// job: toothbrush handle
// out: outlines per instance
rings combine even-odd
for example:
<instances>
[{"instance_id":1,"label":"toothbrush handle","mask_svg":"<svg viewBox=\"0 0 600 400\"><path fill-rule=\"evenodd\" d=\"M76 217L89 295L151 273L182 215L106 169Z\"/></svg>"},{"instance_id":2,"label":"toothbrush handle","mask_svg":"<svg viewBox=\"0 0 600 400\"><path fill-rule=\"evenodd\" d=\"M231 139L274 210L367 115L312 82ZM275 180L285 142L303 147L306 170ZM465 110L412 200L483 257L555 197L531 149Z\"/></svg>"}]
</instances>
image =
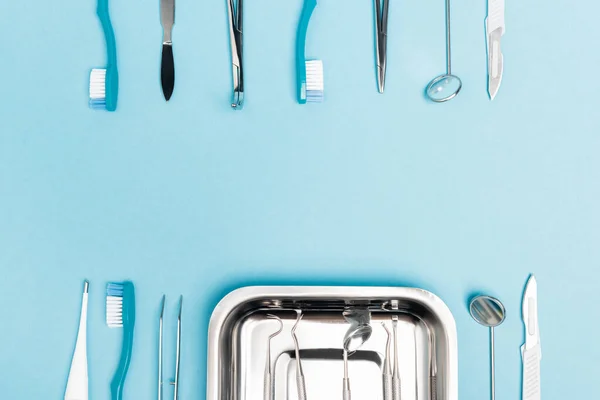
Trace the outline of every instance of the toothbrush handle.
<instances>
[{"instance_id":1,"label":"toothbrush handle","mask_svg":"<svg viewBox=\"0 0 600 400\"><path fill-rule=\"evenodd\" d=\"M115 36L109 13L109 9L108 0L98 0L97 7L97 14L101 24L104 33L106 44L107 58L105 84L106 109L109 111L115 111L117 107L118 91L118 84L119 80L117 66L117 56Z\"/></svg>"},{"instance_id":2,"label":"toothbrush handle","mask_svg":"<svg viewBox=\"0 0 600 400\"><path fill-rule=\"evenodd\" d=\"M133 333L133 329L125 329L123 337L123 344L119 366L111 382L111 400L123 400L123 391L125 380L129 367L132 353Z\"/></svg>"},{"instance_id":3,"label":"toothbrush handle","mask_svg":"<svg viewBox=\"0 0 600 400\"><path fill-rule=\"evenodd\" d=\"M314 10L317 5L317 0L304 0L304 2L299 22L296 40L296 60L298 100L300 104L306 104L306 60L305 49L307 32L310 19Z\"/></svg>"},{"instance_id":4,"label":"toothbrush handle","mask_svg":"<svg viewBox=\"0 0 600 400\"><path fill-rule=\"evenodd\" d=\"M121 354L119 364L110 385L111 393L111 400L123 400L123 390L127 374L131 360L133 345L135 318L135 296L133 283L129 282L124 282L123 305L123 340Z\"/></svg>"},{"instance_id":5,"label":"toothbrush handle","mask_svg":"<svg viewBox=\"0 0 600 400\"><path fill-rule=\"evenodd\" d=\"M108 0L98 0L97 7L97 14L102 26L104 32L107 48L107 65L109 66L116 65L116 44L114 32L111 21L109 13L109 9Z\"/></svg>"}]
</instances>

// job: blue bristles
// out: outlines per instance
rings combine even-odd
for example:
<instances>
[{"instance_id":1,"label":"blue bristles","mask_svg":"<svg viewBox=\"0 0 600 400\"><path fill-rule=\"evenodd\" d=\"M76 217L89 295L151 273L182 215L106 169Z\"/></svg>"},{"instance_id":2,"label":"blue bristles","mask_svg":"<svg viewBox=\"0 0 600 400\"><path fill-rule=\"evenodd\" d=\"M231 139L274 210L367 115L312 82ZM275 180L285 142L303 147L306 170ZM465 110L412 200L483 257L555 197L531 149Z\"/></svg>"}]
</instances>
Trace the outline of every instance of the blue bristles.
<instances>
[{"instance_id":1,"label":"blue bristles","mask_svg":"<svg viewBox=\"0 0 600 400\"><path fill-rule=\"evenodd\" d=\"M108 283L107 285L106 292L107 296L119 297L123 297L124 288L123 284L119 283Z\"/></svg>"}]
</instances>

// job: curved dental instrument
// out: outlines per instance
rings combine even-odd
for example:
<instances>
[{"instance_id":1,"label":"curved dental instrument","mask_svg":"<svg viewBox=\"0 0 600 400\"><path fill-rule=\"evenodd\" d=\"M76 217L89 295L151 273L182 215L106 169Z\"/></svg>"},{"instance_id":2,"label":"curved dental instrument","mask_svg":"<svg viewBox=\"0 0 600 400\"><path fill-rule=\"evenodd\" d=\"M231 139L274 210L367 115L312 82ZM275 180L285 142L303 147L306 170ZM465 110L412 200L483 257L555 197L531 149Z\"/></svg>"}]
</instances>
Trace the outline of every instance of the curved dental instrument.
<instances>
[{"instance_id":1,"label":"curved dental instrument","mask_svg":"<svg viewBox=\"0 0 600 400\"><path fill-rule=\"evenodd\" d=\"M385 323L382 322L382 325L385 330L387 334L387 337L385 353L385 359L383 365L382 377L383 389L383 400L392 400L393 395L392 376L391 359L390 350L391 338L391 334Z\"/></svg>"},{"instance_id":2,"label":"curved dental instrument","mask_svg":"<svg viewBox=\"0 0 600 400\"><path fill-rule=\"evenodd\" d=\"M267 350L265 370L264 385L264 400L272 400L272 379L271 356L271 340L282 332L283 328L283 324L282 320L278 317L269 313L266 318L277 320L279 323L279 329L273 333L269 335L267 342Z\"/></svg>"},{"instance_id":3,"label":"curved dental instrument","mask_svg":"<svg viewBox=\"0 0 600 400\"><path fill-rule=\"evenodd\" d=\"M398 346L397 339L397 335L398 315L393 315L392 318L393 335L394 347L394 366L392 376L392 394L393 400L401 400L401 385L399 369Z\"/></svg>"},{"instance_id":4,"label":"curved dental instrument","mask_svg":"<svg viewBox=\"0 0 600 400\"><path fill-rule=\"evenodd\" d=\"M291 331L291 334L294 342L295 348L295 354L297 367L296 370L296 376L298 395L299 400L307 400L306 391L305 380L303 372L301 363L299 346L297 338L295 331L303 316L302 311L296 310L297 314L297 318L295 323Z\"/></svg>"}]
</instances>

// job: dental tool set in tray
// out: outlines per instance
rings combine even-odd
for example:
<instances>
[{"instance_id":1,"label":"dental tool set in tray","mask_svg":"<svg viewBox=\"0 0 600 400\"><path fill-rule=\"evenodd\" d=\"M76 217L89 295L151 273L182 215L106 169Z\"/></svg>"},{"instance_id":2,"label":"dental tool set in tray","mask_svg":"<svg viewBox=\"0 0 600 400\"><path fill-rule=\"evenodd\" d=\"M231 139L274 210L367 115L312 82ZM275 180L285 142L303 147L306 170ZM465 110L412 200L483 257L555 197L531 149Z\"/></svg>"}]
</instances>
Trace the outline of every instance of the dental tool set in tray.
<instances>
[{"instance_id":1,"label":"dental tool set in tray","mask_svg":"<svg viewBox=\"0 0 600 400\"><path fill-rule=\"evenodd\" d=\"M458 400L458 365L457 332L454 317L444 302L433 294L422 289L402 287L330 287L254 286L235 290L222 299L213 311L208 330L207 400L328 400L332 399L407 400L419 399L438 400ZM135 321L135 298L133 282L108 283L106 291L106 322L110 328L121 328L123 345L116 371L110 385L112 400L124 400L125 381L133 355L133 336ZM540 365L541 355L537 317L537 283L533 274L528 280L523 298L522 315L527 337L521 349L523 363L523 400L540 400ZM66 389L65 400L88 400L87 350L86 342L88 282L85 281L78 335ZM497 298L481 295L471 299L469 310L472 317L480 324L490 328L491 400L495 399L494 329L505 320L506 310ZM157 399L163 400L163 324L166 300L163 295L158 320ZM179 298L177 324L173 399L178 400L181 345L183 296Z\"/></svg>"},{"instance_id":2,"label":"dental tool set in tray","mask_svg":"<svg viewBox=\"0 0 600 400\"><path fill-rule=\"evenodd\" d=\"M108 0L97 0L97 12L105 38L107 59L105 68L93 68L90 75L89 96L89 104L92 109L115 111L117 107L119 81L117 63L117 49L116 40L109 13ZM324 98L324 70L323 61L319 59L309 58L306 43L309 32L309 23L317 5L317 0L303 0L297 29L295 50L297 99L299 104L310 102L322 102ZM245 95L243 59L243 0L226 0L228 17L232 71L232 94L231 107L236 110L243 110ZM488 16L486 20L486 37L488 60L488 92L491 100L495 98L501 82L503 69L503 56L500 49L500 41L504 31L504 0L488 0ZM164 100L169 101L173 93L175 84L175 66L173 50L172 34L175 21L175 0L160 0L160 21L163 31L160 78ZM451 65L450 16L450 0L445 0L446 28L446 72L434 78L425 89L426 97L437 103L445 102L455 97L462 89L462 80L456 75L452 74ZM379 92L384 93L387 64L388 21L390 0L374 0L375 26L375 62L377 86Z\"/></svg>"},{"instance_id":3,"label":"dental tool set in tray","mask_svg":"<svg viewBox=\"0 0 600 400\"><path fill-rule=\"evenodd\" d=\"M454 318L446 305L432 293L414 288L364 287L248 287L231 292L215 308L209 327L207 400L300 400L361 399L376 400L425 399L458 400L458 369L457 336Z\"/></svg>"}]
</instances>

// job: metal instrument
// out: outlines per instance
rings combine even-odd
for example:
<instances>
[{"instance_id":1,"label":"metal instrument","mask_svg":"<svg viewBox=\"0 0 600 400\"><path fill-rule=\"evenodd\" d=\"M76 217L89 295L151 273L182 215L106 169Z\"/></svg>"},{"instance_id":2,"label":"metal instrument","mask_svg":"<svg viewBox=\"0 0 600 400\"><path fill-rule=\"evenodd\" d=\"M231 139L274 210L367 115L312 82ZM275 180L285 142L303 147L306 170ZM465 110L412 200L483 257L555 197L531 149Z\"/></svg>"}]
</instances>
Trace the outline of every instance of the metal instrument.
<instances>
[{"instance_id":1,"label":"metal instrument","mask_svg":"<svg viewBox=\"0 0 600 400\"><path fill-rule=\"evenodd\" d=\"M267 342L266 351L265 373L264 382L264 389L263 396L264 400L273 400L273 395L272 391L273 387L272 373L271 350L271 340L282 332L283 328L283 324L282 320L278 317L271 314L267 314L267 318L276 320L279 322L279 326L278 330L273 333L269 335Z\"/></svg>"},{"instance_id":2,"label":"metal instrument","mask_svg":"<svg viewBox=\"0 0 600 400\"><path fill-rule=\"evenodd\" d=\"M486 19L486 38L488 61L488 91L491 101L495 98L501 83L503 71L503 57L500 46L501 37L504 33L505 29L504 10L505 0L488 0L488 15Z\"/></svg>"},{"instance_id":3,"label":"metal instrument","mask_svg":"<svg viewBox=\"0 0 600 400\"><path fill-rule=\"evenodd\" d=\"M243 33L242 29L243 23L243 0L227 0L228 4L229 27L230 39L230 46L232 61L233 85L233 93L231 107L237 110L242 110L244 103L244 88L243 65Z\"/></svg>"},{"instance_id":4,"label":"metal instrument","mask_svg":"<svg viewBox=\"0 0 600 400\"><path fill-rule=\"evenodd\" d=\"M161 81L163 93L166 101L169 101L172 95L174 87L175 77L174 62L172 46L172 31L175 19L175 0L160 0L160 6L161 24L163 28L163 41L161 67Z\"/></svg>"},{"instance_id":5,"label":"metal instrument","mask_svg":"<svg viewBox=\"0 0 600 400\"><path fill-rule=\"evenodd\" d=\"M399 369L398 346L397 338L398 336L397 328L398 322L398 315L393 315L392 318L393 335L394 343L394 366L392 376L392 396L393 400L401 400L401 385Z\"/></svg>"},{"instance_id":6,"label":"metal instrument","mask_svg":"<svg viewBox=\"0 0 600 400\"><path fill-rule=\"evenodd\" d=\"M429 384L430 400L437 400L437 356L436 349L435 336L431 330L428 325L427 329L429 338L429 376L430 380Z\"/></svg>"},{"instance_id":7,"label":"metal instrument","mask_svg":"<svg viewBox=\"0 0 600 400\"><path fill-rule=\"evenodd\" d=\"M522 317L525 327L525 342L521 347L523 366L522 400L540 400L541 396L540 383L541 379L540 372L541 350L539 333L538 316L537 281L532 274L528 280L522 302Z\"/></svg>"},{"instance_id":8,"label":"metal instrument","mask_svg":"<svg viewBox=\"0 0 600 400\"><path fill-rule=\"evenodd\" d=\"M166 303L166 296L163 294L161 310L159 321L159 335L158 358L158 400L163 400L163 340L164 336L163 332L165 303ZM178 389L180 365L181 341L181 332L182 308L183 296L180 296L178 317L177 324L176 349L175 376L171 384L174 388L174 400L178 400Z\"/></svg>"},{"instance_id":9,"label":"metal instrument","mask_svg":"<svg viewBox=\"0 0 600 400\"><path fill-rule=\"evenodd\" d=\"M446 59L447 63L446 68L446 73L438 76L429 83L426 89L426 94L430 100L440 103L450 100L458 94L462 87L462 82L458 76L452 74L451 67L451 53L450 6L450 0L446 0L445 4L446 16Z\"/></svg>"},{"instance_id":10,"label":"metal instrument","mask_svg":"<svg viewBox=\"0 0 600 400\"><path fill-rule=\"evenodd\" d=\"M305 380L303 371L301 363L300 352L296 331L297 327L301 320L303 316L302 312L300 310L296 310L297 314L297 318L295 323L291 331L291 333L294 343L295 348L296 368L296 378L298 394L298 400L307 400Z\"/></svg>"},{"instance_id":11,"label":"metal instrument","mask_svg":"<svg viewBox=\"0 0 600 400\"><path fill-rule=\"evenodd\" d=\"M274 286L252 286L238 289L226 295L213 310L208 329L206 400L263 400L266 341L267 335L276 329L276 322L267 318L267 312L280 316L284 323L284 332L272 341L273 394L275 399L297 400L295 344L288 334L297 316L295 310L301 309L304 315L296 330L308 400L331 399L342 400L342 376L343 370L342 341L350 325L342 314L346 308L363 308L371 311L372 336L348 360L353 400L375 399L381 396L383 355L387 337L380 325L383 321L392 332L390 317L394 312L399 316L398 337L403 400L431 400L427 367L431 357L430 335L434 338L437 370L437 400L459 400L458 387L458 351L456 323L450 310L443 301L434 294L421 289L404 287ZM393 312L389 305L397 301L399 310ZM390 352L392 344L390 335Z\"/></svg>"},{"instance_id":12,"label":"metal instrument","mask_svg":"<svg viewBox=\"0 0 600 400\"><path fill-rule=\"evenodd\" d=\"M372 328L370 324L371 317L369 309L362 309L348 308L343 311L343 316L350 325L350 326L344 337L343 346L344 375L343 380L343 400L351 400L351 394L350 383L348 373L348 357L359 349L370 337L372 333Z\"/></svg>"},{"instance_id":13,"label":"metal instrument","mask_svg":"<svg viewBox=\"0 0 600 400\"><path fill-rule=\"evenodd\" d=\"M376 46L377 76L378 89L380 93L384 93L386 71L387 51L387 38L388 24L389 0L375 0L375 20L376 34L375 32Z\"/></svg>"},{"instance_id":14,"label":"metal instrument","mask_svg":"<svg viewBox=\"0 0 600 400\"><path fill-rule=\"evenodd\" d=\"M390 350L391 338L391 334L385 323L382 322L382 325L385 330L387 334L387 338L385 350L385 359L383 363L382 375L383 395L383 400L392 400L392 389L392 374L391 359Z\"/></svg>"},{"instance_id":15,"label":"metal instrument","mask_svg":"<svg viewBox=\"0 0 600 400\"><path fill-rule=\"evenodd\" d=\"M482 325L490 328L490 356L491 378L491 400L495 400L495 348L494 344L495 340L494 333L494 328L500 325L505 319L506 312L503 304L497 299L489 296L481 295L472 299L470 303L470 313L474 320Z\"/></svg>"}]
</instances>

